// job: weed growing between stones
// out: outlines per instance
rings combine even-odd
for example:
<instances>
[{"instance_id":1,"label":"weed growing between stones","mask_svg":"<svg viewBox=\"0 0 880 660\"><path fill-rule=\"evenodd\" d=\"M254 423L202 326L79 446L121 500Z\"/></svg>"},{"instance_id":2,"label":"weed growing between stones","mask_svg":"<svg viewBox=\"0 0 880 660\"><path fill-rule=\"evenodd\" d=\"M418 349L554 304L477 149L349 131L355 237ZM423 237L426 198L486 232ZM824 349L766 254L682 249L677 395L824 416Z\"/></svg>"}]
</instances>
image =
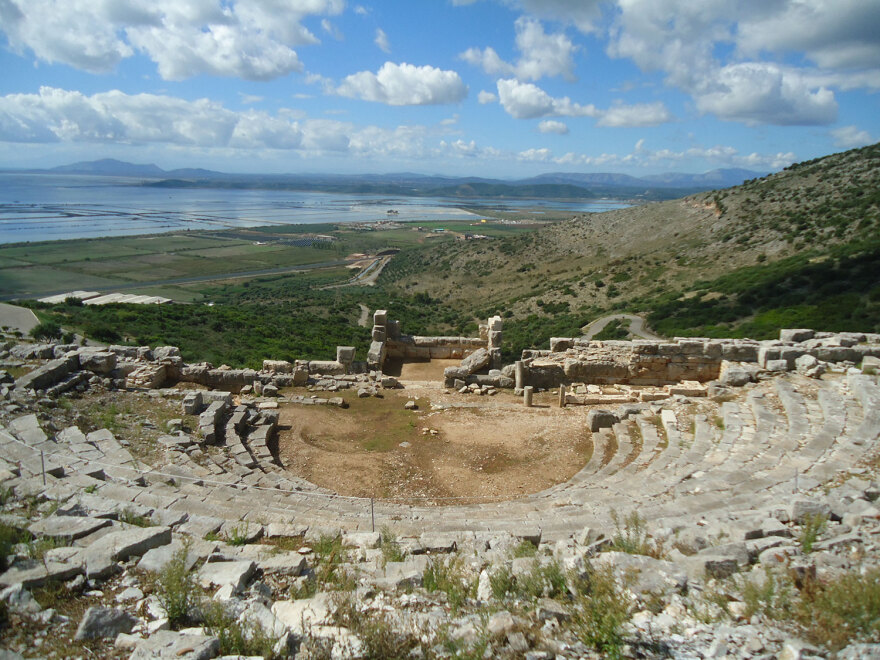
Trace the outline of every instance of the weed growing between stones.
<instances>
[{"instance_id":1,"label":"weed growing between stones","mask_svg":"<svg viewBox=\"0 0 880 660\"><path fill-rule=\"evenodd\" d=\"M243 523L245 524L233 526L226 535L223 540L228 544L234 546L242 546L247 544L249 535L248 523Z\"/></svg>"},{"instance_id":2,"label":"weed growing between stones","mask_svg":"<svg viewBox=\"0 0 880 660\"><path fill-rule=\"evenodd\" d=\"M801 601L797 610L796 617L809 641L824 645L833 651L838 651L854 641L880 643L880 569L874 568L863 575L857 572L851 572L827 583L815 583L801 591Z\"/></svg>"},{"instance_id":3,"label":"weed growing between stones","mask_svg":"<svg viewBox=\"0 0 880 660\"><path fill-rule=\"evenodd\" d=\"M812 552L814 543L826 528L828 519L825 515L818 514L816 515L810 515L806 516L802 525L798 540L804 553L808 554Z\"/></svg>"},{"instance_id":4,"label":"weed growing between stones","mask_svg":"<svg viewBox=\"0 0 880 660\"><path fill-rule=\"evenodd\" d=\"M38 561L45 561L47 551L66 545L61 541L52 537L40 537L25 542L25 550L28 557Z\"/></svg>"},{"instance_id":5,"label":"weed growing between stones","mask_svg":"<svg viewBox=\"0 0 880 660\"><path fill-rule=\"evenodd\" d=\"M558 562L552 561L546 564L542 564L536 559L531 567L530 571L521 576L517 577L515 591L519 597L531 599L546 598L556 599L567 594L566 577Z\"/></svg>"},{"instance_id":6,"label":"weed growing between stones","mask_svg":"<svg viewBox=\"0 0 880 660\"><path fill-rule=\"evenodd\" d=\"M757 614L776 620L789 619L793 611L793 591L791 581L766 567L763 579L747 579L742 586L743 601L746 605L745 615L748 619Z\"/></svg>"},{"instance_id":7,"label":"weed growing between stones","mask_svg":"<svg viewBox=\"0 0 880 660\"><path fill-rule=\"evenodd\" d=\"M312 571L303 579L298 580L291 588L290 592L291 598L297 599L311 598L320 590L353 591L357 586L357 580L355 575L344 567L349 558L347 549L343 546L341 536L322 536L311 545L314 555L314 565Z\"/></svg>"},{"instance_id":8,"label":"weed growing between stones","mask_svg":"<svg viewBox=\"0 0 880 660\"><path fill-rule=\"evenodd\" d=\"M638 511L633 511L624 517L622 523L616 511L611 509L611 517L616 530L608 550L640 555L645 555L660 558L662 554L662 548L649 541L647 530L647 521L639 515Z\"/></svg>"},{"instance_id":9,"label":"weed growing between stones","mask_svg":"<svg viewBox=\"0 0 880 660\"><path fill-rule=\"evenodd\" d=\"M147 516L138 514L129 507L125 507L119 514L119 521L131 525L141 527L149 527L153 526L152 520Z\"/></svg>"},{"instance_id":10,"label":"weed growing between stones","mask_svg":"<svg viewBox=\"0 0 880 660\"><path fill-rule=\"evenodd\" d=\"M198 617L202 594L193 574L187 567L189 550L189 545L185 544L182 548L175 552L171 559L158 573L152 580L154 592L167 616L172 627L177 627L183 624L195 621Z\"/></svg>"},{"instance_id":11,"label":"weed growing between stones","mask_svg":"<svg viewBox=\"0 0 880 660\"><path fill-rule=\"evenodd\" d=\"M473 598L476 594L476 582L468 576L461 557L452 556L445 559L436 557L431 560L424 572L423 583L424 589L430 593L439 591L446 594L448 603L455 613L466 603L468 598Z\"/></svg>"},{"instance_id":12,"label":"weed growing between stones","mask_svg":"<svg viewBox=\"0 0 880 660\"><path fill-rule=\"evenodd\" d=\"M581 642L611 658L620 658L623 641L623 627L630 617L630 604L624 590L616 583L612 568L608 566L600 569L592 569L585 575L574 582L574 599L571 609L571 627Z\"/></svg>"},{"instance_id":13,"label":"weed growing between stones","mask_svg":"<svg viewBox=\"0 0 880 660\"><path fill-rule=\"evenodd\" d=\"M246 616L240 617L233 616L221 603L214 602L204 608L204 626L207 633L217 637L220 643L220 654L226 656L232 655L239 656L259 656L270 659L276 657L275 649L279 639L266 633L262 627L254 621Z\"/></svg>"},{"instance_id":14,"label":"weed growing between stones","mask_svg":"<svg viewBox=\"0 0 880 660\"><path fill-rule=\"evenodd\" d=\"M532 543L527 540L523 540L516 546L512 549L512 557L517 558L535 557L537 554L537 547Z\"/></svg>"},{"instance_id":15,"label":"weed growing between stones","mask_svg":"<svg viewBox=\"0 0 880 660\"><path fill-rule=\"evenodd\" d=\"M422 647L419 638L413 631L399 632L394 629L384 612L365 611L358 608L356 599L349 595L339 600L334 617L334 623L351 631L360 639L363 645L363 657L369 658L395 660L413 657L412 653Z\"/></svg>"},{"instance_id":16,"label":"weed growing between stones","mask_svg":"<svg viewBox=\"0 0 880 660\"><path fill-rule=\"evenodd\" d=\"M388 527L383 527L381 534L381 541L380 548L382 552L384 562L399 562L404 560L405 554L402 550L393 533Z\"/></svg>"},{"instance_id":17,"label":"weed growing between stones","mask_svg":"<svg viewBox=\"0 0 880 660\"><path fill-rule=\"evenodd\" d=\"M30 535L26 532L10 525L4 522L0 521L0 570L5 570L8 565L8 561L13 549L16 544L27 541Z\"/></svg>"}]
</instances>

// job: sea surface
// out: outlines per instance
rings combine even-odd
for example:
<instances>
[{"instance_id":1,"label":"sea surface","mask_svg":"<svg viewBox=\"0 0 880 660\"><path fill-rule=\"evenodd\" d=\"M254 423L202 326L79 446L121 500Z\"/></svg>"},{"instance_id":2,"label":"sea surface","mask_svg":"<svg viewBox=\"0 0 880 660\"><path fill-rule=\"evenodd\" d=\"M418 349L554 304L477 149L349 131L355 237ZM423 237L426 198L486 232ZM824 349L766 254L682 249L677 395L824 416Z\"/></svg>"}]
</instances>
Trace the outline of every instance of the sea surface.
<instances>
[{"instance_id":1,"label":"sea surface","mask_svg":"<svg viewBox=\"0 0 880 660\"><path fill-rule=\"evenodd\" d=\"M0 243L7 243L161 233L183 230L211 230L255 226L349 222L452 220L478 217L457 207L464 202L458 199L284 191L218 189L169 189L141 186L142 179L98 176L0 173ZM596 212L626 207L628 203L615 200L582 203L541 200L474 200L465 202L509 210L527 209L537 217L546 211ZM396 210L398 215L388 216L388 209Z\"/></svg>"}]
</instances>

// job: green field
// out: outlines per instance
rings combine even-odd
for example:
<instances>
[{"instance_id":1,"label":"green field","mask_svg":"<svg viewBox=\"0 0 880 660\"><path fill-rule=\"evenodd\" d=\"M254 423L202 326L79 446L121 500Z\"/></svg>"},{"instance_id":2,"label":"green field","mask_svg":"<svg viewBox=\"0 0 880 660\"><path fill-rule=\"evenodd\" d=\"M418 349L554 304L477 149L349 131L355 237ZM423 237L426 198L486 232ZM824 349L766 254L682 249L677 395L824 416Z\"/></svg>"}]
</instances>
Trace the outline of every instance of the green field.
<instances>
[{"instance_id":1,"label":"green field","mask_svg":"<svg viewBox=\"0 0 880 660\"><path fill-rule=\"evenodd\" d=\"M447 222L431 221L392 229L362 230L352 225L338 224L273 226L214 232L179 232L162 235L73 240L0 246L0 298L35 297L76 289L117 290L168 297L181 302L203 300L202 289L216 287L217 282L185 284L175 281L198 278L238 279L249 276L262 277L261 271L291 269L309 265L342 260L354 253L373 253L392 248L403 249L452 241L466 233L477 233L494 237L501 237L532 231L539 225L514 225L492 222L480 223L476 220ZM332 268L324 270L315 281L316 285L347 281L352 273L343 269ZM316 234L331 235L333 242L318 242L309 247L291 245L297 238Z\"/></svg>"}]
</instances>

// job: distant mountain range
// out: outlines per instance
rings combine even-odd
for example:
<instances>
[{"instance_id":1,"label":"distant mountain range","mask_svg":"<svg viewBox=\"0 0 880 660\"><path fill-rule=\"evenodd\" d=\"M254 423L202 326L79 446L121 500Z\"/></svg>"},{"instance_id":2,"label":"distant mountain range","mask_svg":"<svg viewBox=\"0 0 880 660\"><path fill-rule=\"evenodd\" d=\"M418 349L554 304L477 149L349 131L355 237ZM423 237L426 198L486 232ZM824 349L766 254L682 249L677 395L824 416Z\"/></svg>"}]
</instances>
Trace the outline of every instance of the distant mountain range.
<instances>
[{"instance_id":1,"label":"distant mountain range","mask_svg":"<svg viewBox=\"0 0 880 660\"><path fill-rule=\"evenodd\" d=\"M742 169L716 169L702 174L672 173L639 177L615 173L549 173L524 179L508 180L473 177L453 177L403 173L346 175L328 174L233 174L195 168L164 170L154 164L135 164L113 159L102 159L56 167L49 170L30 170L42 173L129 177L148 179L143 185L173 188L226 188L296 190L416 196L446 196L464 198L547 198L574 199L612 197L648 200L667 199L695 192L738 185L747 180L760 177L766 173Z\"/></svg>"},{"instance_id":2,"label":"distant mountain range","mask_svg":"<svg viewBox=\"0 0 880 660\"><path fill-rule=\"evenodd\" d=\"M99 159L101 160L79 162L42 171L59 174L76 174L106 176L137 177L161 178L172 177L201 177L224 176L224 173L198 168L186 168L167 171L153 164L135 164L114 159Z\"/></svg>"}]
</instances>

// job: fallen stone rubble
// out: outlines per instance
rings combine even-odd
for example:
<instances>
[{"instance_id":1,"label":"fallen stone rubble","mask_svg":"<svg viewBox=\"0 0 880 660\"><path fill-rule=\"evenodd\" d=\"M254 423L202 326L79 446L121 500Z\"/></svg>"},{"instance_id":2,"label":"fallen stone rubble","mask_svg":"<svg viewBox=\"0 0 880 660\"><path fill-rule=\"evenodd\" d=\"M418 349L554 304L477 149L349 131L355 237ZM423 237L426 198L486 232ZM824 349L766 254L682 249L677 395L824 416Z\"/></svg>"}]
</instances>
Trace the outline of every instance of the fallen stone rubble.
<instances>
[{"instance_id":1,"label":"fallen stone rubble","mask_svg":"<svg viewBox=\"0 0 880 660\"><path fill-rule=\"evenodd\" d=\"M27 558L27 542L13 547L8 569L0 575L0 597L18 624L39 631L36 641L48 645L48 636L97 641L132 658L212 658L221 655L221 640L195 620L175 631L150 579L182 555L205 597L273 639L275 657L322 657L315 649L332 649L333 657L364 657L374 641L345 608L354 608L355 617L386 622L401 639L414 639L420 657L448 657L447 646L484 649L484 657L574 658L603 656L585 643L572 621L578 616L577 576L607 569L629 614L620 632L623 656L794 658L827 657L829 650L804 639L796 626L750 610L746 587L805 574L823 582L847 574L880 570L880 486L858 474L823 494L793 495L770 509L750 510L674 524L646 524L641 538L653 556L617 551L621 528L585 528L565 539L545 543L538 529L518 533L432 532L395 538L375 532L345 532L330 528L302 529L293 524L191 526L199 516L170 518L168 512L141 505L145 528L122 522L131 513L98 496L53 500L35 495L37 510L28 514L17 494L7 505L1 522L29 538L55 540L41 561ZM76 619L41 606L32 594L53 581L91 605ZM451 567L465 589L453 608L450 593L437 586L437 567ZM803 540L813 515L828 521L807 553ZM880 645L854 646L837 657L876 657ZM5 657L40 656L40 646L24 640ZM313 549L332 542L338 555L332 560ZM8 474L3 485L16 491L24 482ZM333 575L322 569L328 561L336 561ZM546 582L531 588L536 575Z\"/></svg>"}]
</instances>

